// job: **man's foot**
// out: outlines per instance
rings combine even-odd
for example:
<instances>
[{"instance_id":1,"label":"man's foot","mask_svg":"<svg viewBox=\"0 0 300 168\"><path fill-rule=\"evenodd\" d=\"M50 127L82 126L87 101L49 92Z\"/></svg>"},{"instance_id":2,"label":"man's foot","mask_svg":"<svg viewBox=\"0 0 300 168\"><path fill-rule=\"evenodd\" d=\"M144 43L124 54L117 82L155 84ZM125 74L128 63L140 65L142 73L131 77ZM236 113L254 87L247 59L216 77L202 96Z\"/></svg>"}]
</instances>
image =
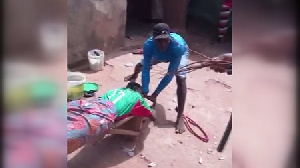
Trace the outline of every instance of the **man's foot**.
<instances>
[{"instance_id":1,"label":"man's foot","mask_svg":"<svg viewBox=\"0 0 300 168\"><path fill-rule=\"evenodd\" d=\"M182 117L179 119L177 119L175 127L175 133L177 134L181 134L185 132L185 128L184 123Z\"/></svg>"},{"instance_id":2,"label":"man's foot","mask_svg":"<svg viewBox=\"0 0 300 168\"><path fill-rule=\"evenodd\" d=\"M129 82L127 81L134 82L136 80L137 76L136 74L131 74L133 75L129 75L124 78L124 82Z\"/></svg>"}]
</instances>

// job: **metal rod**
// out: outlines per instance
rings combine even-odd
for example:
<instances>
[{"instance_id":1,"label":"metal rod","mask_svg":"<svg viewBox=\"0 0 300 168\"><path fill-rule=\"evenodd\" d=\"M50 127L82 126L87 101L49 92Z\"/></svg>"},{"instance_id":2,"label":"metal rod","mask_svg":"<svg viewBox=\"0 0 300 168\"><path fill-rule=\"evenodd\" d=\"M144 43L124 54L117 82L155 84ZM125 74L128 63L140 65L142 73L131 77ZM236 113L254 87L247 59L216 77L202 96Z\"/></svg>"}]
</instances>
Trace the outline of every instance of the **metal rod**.
<instances>
[{"instance_id":1,"label":"metal rod","mask_svg":"<svg viewBox=\"0 0 300 168\"><path fill-rule=\"evenodd\" d=\"M227 142L232 129L232 115L231 113L230 119L227 125L226 129L220 142L217 149L218 152L222 152L224 149Z\"/></svg>"}]
</instances>

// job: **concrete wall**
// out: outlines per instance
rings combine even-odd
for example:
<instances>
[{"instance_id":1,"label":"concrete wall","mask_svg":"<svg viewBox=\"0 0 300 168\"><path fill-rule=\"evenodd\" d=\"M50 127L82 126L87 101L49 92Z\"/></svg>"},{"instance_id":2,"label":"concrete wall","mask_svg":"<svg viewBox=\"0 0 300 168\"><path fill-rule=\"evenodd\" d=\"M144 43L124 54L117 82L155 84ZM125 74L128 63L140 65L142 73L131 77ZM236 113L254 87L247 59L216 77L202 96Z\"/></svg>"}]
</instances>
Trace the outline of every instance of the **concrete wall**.
<instances>
[{"instance_id":1,"label":"concrete wall","mask_svg":"<svg viewBox=\"0 0 300 168\"><path fill-rule=\"evenodd\" d=\"M96 48L104 51L107 53L123 45L125 38L126 12L127 0L68 0L68 65L73 64L79 61L83 60L87 58L87 51Z\"/></svg>"}]
</instances>

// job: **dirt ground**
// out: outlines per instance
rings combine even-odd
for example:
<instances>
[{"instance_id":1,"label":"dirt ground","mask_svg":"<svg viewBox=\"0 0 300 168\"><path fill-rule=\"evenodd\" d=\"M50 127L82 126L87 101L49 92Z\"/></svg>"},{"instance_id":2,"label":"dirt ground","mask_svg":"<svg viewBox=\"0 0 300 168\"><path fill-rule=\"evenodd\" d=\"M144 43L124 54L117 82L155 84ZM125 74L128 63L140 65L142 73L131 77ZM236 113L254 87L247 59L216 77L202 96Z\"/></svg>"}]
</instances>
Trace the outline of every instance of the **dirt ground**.
<instances>
[{"instance_id":1,"label":"dirt ground","mask_svg":"<svg viewBox=\"0 0 300 168\"><path fill-rule=\"evenodd\" d=\"M197 122L209 134L210 140L207 144L198 140L188 132L177 136L172 125L175 119L174 108L177 104L174 102L176 85L174 80L158 97L159 104L158 123L146 125L142 136L136 145L133 158L121 150L123 146L130 147L135 146L121 137L109 137L96 146L88 145L68 156L68 168L102 168L113 167L117 168L130 167L147 167L148 163L144 158L156 163L156 167L165 168L174 167L178 168L185 167L225 168L230 167L260 168L271 167L275 168L286 167L285 163L294 142L295 134L295 90L294 69L289 65L278 62L272 62L259 56L262 54L252 52L244 54L234 58L234 77L216 73L202 69L189 74L187 84L189 89L185 113ZM115 53L121 56L108 61L108 65L103 71L95 73L82 69L86 74L88 80L97 82L101 85L98 95L108 90L126 85L122 78L132 72L133 67L124 67L128 63L136 64L140 59L142 55L133 55L126 51ZM216 148L225 128L232 109L234 109L233 120L234 130L225 149L224 153L216 153ZM152 90L156 87L161 77L160 73L166 69L166 64L153 67L150 89ZM216 55L226 50L222 46L211 46L209 51ZM191 55L191 61L199 59L196 55ZM227 88L226 85L234 87L234 92ZM207 154L207 149L214 149L211 154ZM201 157L204 165L197 163ZM219 157L224 157L224 160L219 160ZM237 48L244 49L237 44ZM213 50L217 47L220 50ZM208 44L200 46L210 46ZM232 103L233 97L235 101Z\"/></svg>"},{"instance_id":2,"label":"dirt ground","mask_svg":"<svg viewBox=\"0 0 300 168\"><path fill-rule=\"evenodd\" d=\"M195 167L228 168L232 167L231 146L231 138L229 141L223 153L218 153L216 149L229 120L232 109L232 102L231 81L232 77L225 74L219 74L207 69L202 69L188 74L187 80L188 92L185 110L185 114L198 123L205 131L208 135L210 139L208 143L203 142L195 137L188 131L181 135L175 134L174 123L176 115L175 108L177 104L176 93L176 83L174 79L158 97L157 114L157 121L154 123L145 124L142 135L136 143L128 141L122 136L112 136L107 138L95 146L88 145L69 155L68 168L101 168L112 167L116 168L137 167L146 167L150 161L157 163L156 168L163 168L174 167L178 168L189 167ZM115 53L121 55L108 61L103 71L97 72L83 71L86 75L88 81L96 82L101 86L97 94L99 95L107 91L107 90L125 86L126 84L123 80L124 76L128 75L133 72L134 66L127 67L125 64L130 64L134 65L140 61L143 55L134 55L126 51ZM152 68L151 75L150 91L154 90L167 69L167 64L160 64ZM123 147L132 148L135 146L133 158L123 151ZM191 54L191 61L200 59L201 57ZM225 51L215 51L214 56ZM201 157L203 161L202 165L198 163ZM195 130L199 135L203 136L199 130ZM140 78L136 82L140 82ZM225 158L223 160L218 158Z\"/></svg>"}]
</instances>

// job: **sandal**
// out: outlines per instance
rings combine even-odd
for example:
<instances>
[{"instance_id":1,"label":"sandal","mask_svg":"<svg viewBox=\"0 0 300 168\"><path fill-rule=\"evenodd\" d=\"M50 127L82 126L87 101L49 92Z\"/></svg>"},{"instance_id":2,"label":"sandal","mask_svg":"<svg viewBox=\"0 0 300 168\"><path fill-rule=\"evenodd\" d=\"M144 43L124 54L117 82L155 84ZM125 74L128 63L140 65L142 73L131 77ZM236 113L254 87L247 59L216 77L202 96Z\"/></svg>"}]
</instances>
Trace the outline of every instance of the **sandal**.
<instances>
[{"instance_id":1,"label":"sandal","mask_svg":"<svg viewBox=\"0 0 300 168\"><path fill-rule=\"evenodd\" d=\"M138 49L134 51L133 50L133 54L143 54L143 49Z\"/></svg>"}]
</instances>

